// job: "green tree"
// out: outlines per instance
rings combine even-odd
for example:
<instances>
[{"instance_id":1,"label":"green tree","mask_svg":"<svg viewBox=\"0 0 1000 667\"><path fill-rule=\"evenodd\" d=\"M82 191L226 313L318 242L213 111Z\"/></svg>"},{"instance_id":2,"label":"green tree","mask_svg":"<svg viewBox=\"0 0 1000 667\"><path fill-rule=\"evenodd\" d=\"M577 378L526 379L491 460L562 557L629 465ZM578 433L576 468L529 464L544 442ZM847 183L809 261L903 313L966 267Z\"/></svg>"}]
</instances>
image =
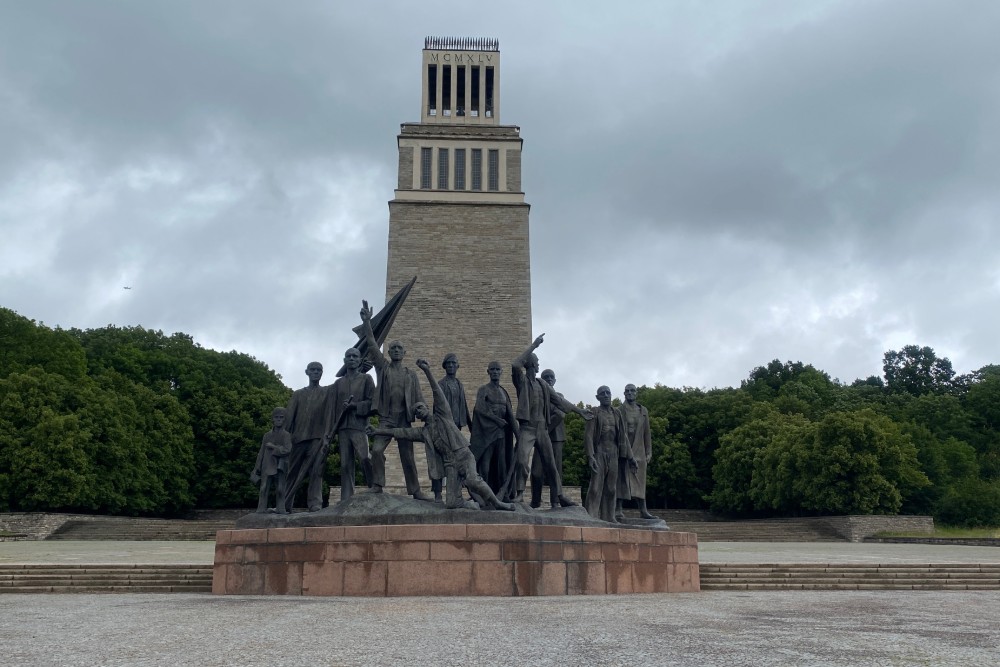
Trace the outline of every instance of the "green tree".
<instances>
[{"instance_id":1,"label":"green tree","mask_svg":"<svg viewBox=\"0 0 1000 667\"><path fill-rule=\"evenodd\" d=\"M669 431L667 418L662 417L650 417L652 457L647 466L647 506L652 507L687 507L698 506L702 501L697 490L697 475L687 447Z\"/></svg>"},{"instance_id":2,"label":"green tree","mask_svg":"<svg viewBox=\"0 0 1000 667\"><path fill-rule=\"evenodd\" d=\"M927 346L907 345L898 351L890 350L884 354L883 367L887 390L896 393L906 393L916 396L928 393L947 393L955 388L955 372L949 359L945 358L938 358L933 349Z\"/></svg>"},{"instance_id":3,"label":"green tree","mask_svg":"<svg viewBox=\"0 0 1000 667\"><path fill-rule=\"evenodd\" d=\"M809 426L809 421L801 415L795 414L789 415L778 413L775 409L765 405L755 409L754 418L721 437L720 446L715 454L716 462L713 468L714 488L709 498L711 508L719 513L751 514L760 509L751 492L753 487L755 474L760 475L765 472L766 463L758 461L778 438L790 444L795 444ZM776 487L766 489L767 482L777 483L776 475L773 479L757 478L757 495L761 498L768 498L768 505L786 505L779 498L792 495L789 489L781 491ZM773 470L780 468L781 457L776 455L782 448L777 445L771 449L775 460Z\"/></svg>"},{"instance_id":4,"label":"green tree","mask_svg":"<svg viewBox=\"0 0 1000 667\"><path fill-rule=\"evenodd\" d=\"M905 497L930 483L920 470L916 450L911 440L888 418L868 409L853 413L831 413L818 423L814 437L806 441L803 455L795 465L797 477L792 484L801 499L801 508L828 514L877 514L898 512Z\"/></svg>"},{"instance_id":5,"label":"green tree","mask_svg":"<svg viewBox=\"0 0 1000 667\"><path fill-rule=\"evenodd\" d=\"M995 527L1000 525L1000 481L971 478L962 481L947 490L940 501L934 519L945 525L968 527Z\"/></svg>"}]
</instances>

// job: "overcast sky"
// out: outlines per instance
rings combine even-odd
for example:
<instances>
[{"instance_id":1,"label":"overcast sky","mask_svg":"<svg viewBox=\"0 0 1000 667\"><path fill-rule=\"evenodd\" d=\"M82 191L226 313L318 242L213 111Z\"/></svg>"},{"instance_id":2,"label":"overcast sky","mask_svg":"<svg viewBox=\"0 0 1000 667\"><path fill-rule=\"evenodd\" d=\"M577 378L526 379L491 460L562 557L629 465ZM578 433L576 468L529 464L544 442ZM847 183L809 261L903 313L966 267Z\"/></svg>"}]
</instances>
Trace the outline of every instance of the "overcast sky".
<instances>
[{"instance_id":1,"label":"overcast sky","mask_svg":"<svg viewBox=\"0 0 1000 667\"><path fill-rule=\"evenodd\" d=\"M625 383L704 387L738 386L752 368L776 358L810 363L845 382L881 372L882 353L912 343L931 346L963 373L1000 360L995 344L1000 308L1000 1L728 2L291 2L65 2L0 0L0 304L53 327L136 326L189 333L205 347L246 352L269 364L293 388L305 384L304 367L313 358L337 367L364 298L379 306L384 296L389 207L395 185L399 124L419 120L421 51L425 35L498 37L502 55L502 123L519 125L524 142L523 183L530 215L534 331L547 333L540 362L555 369L567 398L591 401L597 384L610 384L618 397Z\"/></svg>"}]
</instances>

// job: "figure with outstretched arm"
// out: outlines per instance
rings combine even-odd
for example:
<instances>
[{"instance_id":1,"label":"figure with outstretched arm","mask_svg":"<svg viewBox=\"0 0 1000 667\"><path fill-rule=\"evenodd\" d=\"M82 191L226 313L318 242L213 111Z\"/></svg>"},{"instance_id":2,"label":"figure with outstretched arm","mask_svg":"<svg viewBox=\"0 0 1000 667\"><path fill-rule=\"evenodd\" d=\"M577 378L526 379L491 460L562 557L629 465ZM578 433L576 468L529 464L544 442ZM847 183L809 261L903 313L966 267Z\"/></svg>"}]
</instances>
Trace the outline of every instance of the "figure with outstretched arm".
<instances>
[{"instance_id":1,"label":"figure with outstretched arm","mask_svg":"<svg viewBox=\"0 0 1000 667\"><path fill-rule=\"evenodd\" d=\"M475 463L468 441L455 424L447 398L432 374L429 363L423 359L417 359L417 365L426 375L433 394L433 411L422 401L415 406L415 416L425 424L421 427L399 428L368 428L368 434L377 437L391 437L413 441L421 441L433 447L441 456L447 469L454 472L450 475L447 493L447 508L452 509L464 507L461 490L463 486L473 494L483 499L486 504L496 509L512 511L515 507L498 499L490 488L477 474Z\"/></svg>"},{"instance_id":2,"label":"figure with outstretched arm","mask_svg":"<svg viewBox=\"0 0 1000 667\"><path fill-rule=\"evenodd\" d=\"M512 379L518 398L516 417L519 423L520 438L518 442L515 475L516 494L513 501L521 502L530 471L529 465L531 452L536 449L541 459L546 481L562 507L571 506L576 504L562 493L561 476L556 466L548 429L552 406L557 405L567 412L574 412L589 420L593 417L589 411L579 408L560 396L556 396L551 386L536 377L539 368L538 359L534 352L543 342L543 334L538 336L522 354L512 361Z\"/></svg>"}]
</instances>

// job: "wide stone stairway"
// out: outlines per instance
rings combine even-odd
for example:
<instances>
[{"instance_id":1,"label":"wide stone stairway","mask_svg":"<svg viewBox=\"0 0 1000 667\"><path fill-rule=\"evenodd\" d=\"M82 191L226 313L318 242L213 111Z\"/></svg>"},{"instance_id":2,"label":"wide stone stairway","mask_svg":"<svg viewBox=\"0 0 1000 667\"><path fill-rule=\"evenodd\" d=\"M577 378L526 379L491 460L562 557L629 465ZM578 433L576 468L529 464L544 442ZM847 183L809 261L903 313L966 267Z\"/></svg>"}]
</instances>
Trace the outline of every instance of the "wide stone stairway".
<instances>
[{"instance_id":1,"label":"wide stone stairway","mask_svg":"<svg viewBox=\"0 0 1000 667\"><path fill-rule=\"evenodd\" d=\"M1000 564L945 563L941 564L860 564L844 563L822 564L793 563L779 564L745 563L702 563L700 567L701 591L767 590L1000 590Z\"/></svg>"},{"instance_id":2,"label":"wide stone stairway","mask_svg":"<svg viewBox=\"0 0 1000 667\"><path fill-rule=\"evenodd\" d=\"M179 540L214 540L217 530L232 529L235 519L193 520L117 517L95 517L83 519L71 519L67 521L47 538L51 540L98 540L121 541L144 540L174 541Z\"/></svg>"},{"instance_id":3,"label":"wide stone stairway","mask_svg":"<svg viewBox=\"0 0 1000 667\"><path fill-rule=\"evenodd\" d=\"M41 564L0 564L0 594L27 593L211 593L213 565L172 564L162 565L108 564L98 565Z\"/></svg>"},{"instance_id":4,"label":"wide stone stairway","mask_svg":"<svg viewBox=\"0 0 1000 667\"><path fill-rule=\"evenodd\" d=\"M702 591L839 590L1000 590L1000 548L995 559L988 553L978 562L927 562L911 558L909 562L887 562L869 558L866 562L818 562L830 559L820 557L814 562L782 562L781 553L774 553L769 563L739 562L714 562L708 553L701 555L700 576ZM177 564L150 564L0 563L0 593L61 592L212 592L212 565L184 562ZM46 539L55 540L156 541L214 541L218 530L233 529L236 518L246 513L242 509L207 512L195 520L113 517L72 515ZM652 510L676 531L697 533L699 543L735 542L800 543L842 543L846 541L820 520L805 518L732 521L721 521L704 510ZM634 510L625 510L628 516L638 516Z\"/></svg>"},{"instance_id":5,"label":"wide stone stairway","mask_svg":"<svg viewBox=\"0 0 1000 667\"><path fill-rule=\"evenodd\" d=\"M845 540L831 529L820 522L810 518L792 518L730 521L716 520L709 512L700 510L654 510L651 513L665 520L672 530L696 533L700 542L719 541L746 542L841 542ZM625 515L631 517L638 517L638 511L626 509Z\"/></svg>"}]
</instances>

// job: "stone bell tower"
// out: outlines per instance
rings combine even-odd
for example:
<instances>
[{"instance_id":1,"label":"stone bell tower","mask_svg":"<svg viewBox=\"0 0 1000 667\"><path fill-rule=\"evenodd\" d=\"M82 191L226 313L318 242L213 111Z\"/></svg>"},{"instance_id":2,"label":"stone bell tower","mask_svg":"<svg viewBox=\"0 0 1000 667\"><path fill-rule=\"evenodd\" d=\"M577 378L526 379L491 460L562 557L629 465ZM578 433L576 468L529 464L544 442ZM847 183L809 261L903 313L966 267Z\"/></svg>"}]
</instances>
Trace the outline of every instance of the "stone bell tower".
<instances>
[{"instance_id":1,"label":"stone bell tower","mask_svg":"<svg viewBox=\"0 0 1000 667\"><path fill-rule=\"evenodd\" d=\"M516 404L509 376L509 363L532 341L529 245L529 207L522 192L520 127L500 124L500 53L497 39L427 37L422 54L420 122L402 123L398 140L398 184L389 206L389 225L386 300L416 275L417 280L388 337L402 341L407 351L406 364L412 367L418 357L427 358L438 377L442 376L441 362L446 353L457 353L460 364L458 377L464 382L471 411L478 386L488 381L487 364L496 358L504 367L504 383ZM432 400L426 386L425 400Z\"/></svg>"}]
</instances>

